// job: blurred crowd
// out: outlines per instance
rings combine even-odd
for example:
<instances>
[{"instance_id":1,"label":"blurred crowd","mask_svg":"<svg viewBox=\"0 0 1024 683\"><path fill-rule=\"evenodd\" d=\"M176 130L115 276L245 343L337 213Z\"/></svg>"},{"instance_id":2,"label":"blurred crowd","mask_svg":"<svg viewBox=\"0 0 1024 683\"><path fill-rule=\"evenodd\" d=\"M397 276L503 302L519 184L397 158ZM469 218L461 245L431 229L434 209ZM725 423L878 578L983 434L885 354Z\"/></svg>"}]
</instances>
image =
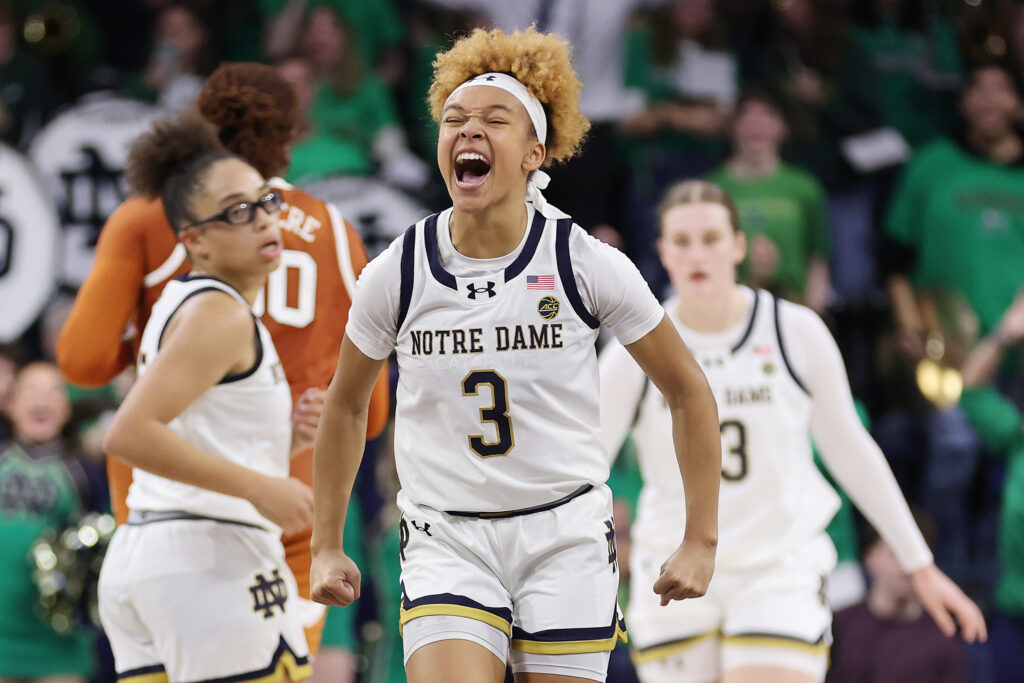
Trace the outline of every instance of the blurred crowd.
<instances>
[{"instance_id":1,"label":"blurred crowd","mask_svg":"<svg viewBox=\"0 0 1024 683\"><path fill-rule=\"evenodd\" d=\"M1024 653L1024 586L994 595L991 587L1005 572L999 534L1015 521L1000 510L1014 461L1007 446L982 441L979 428L960 407L963 360L981 339L998 331L1024 280L1024 3L1011 0L140 0L0 0L0 246L0 557L2 614L0 618L0 680L35 680L33 671L4 671L4 649L34 647L41 658L66 657L79 680L114 680L100 631L86 622L62 634L42 619L28 549L41 532L74 523L86 511L107 511L101 432L132 377L97 390L64 385L55 364L55 342L107 217L126 195L123 168L129 142L157 116L190 106L206 76L222 61L258 61L275 65L296 88L302 113L287 180L336 205L363 236L372 257L413 222L449 203L435 161L436 129L425 103L434 53L474 27L537 28L566 36L582 83L582 110L593 125L581 156L553 171L547 198L597 237L628 253L659 297L668 284L655 249L657 205L668 184L685 177L706 177L734 195L751 249L741 271L746 282L810 306L826 320L842 347L854 392L907 497L927 522L937 563L1004 626L989 645L943 651L946 680L999 681L1009 653ZM315 675L327 680L404 681L399 636L397 485L387 434L370 444L357 485L360 546L365 588L355 607L331 612ZM838 612L833 680L941 680L937 678L885 678L883 665L865 678L843 677L842 656L892 662L894 629L868 629L864 621L918 623L905 579L847 506L830 528L842 561L829 597ZM613 468L619 530L627 530L640 482L628 443ZM1010 401L1024 401L1024 371L1012 349L995 372L994 384ZM614 658L609 681L633 681L627 651ZM908 648L931 637L922 630L898 632ZM620 532L620 558L628 557L628 532Z\"/></svg>"}]
</instances>

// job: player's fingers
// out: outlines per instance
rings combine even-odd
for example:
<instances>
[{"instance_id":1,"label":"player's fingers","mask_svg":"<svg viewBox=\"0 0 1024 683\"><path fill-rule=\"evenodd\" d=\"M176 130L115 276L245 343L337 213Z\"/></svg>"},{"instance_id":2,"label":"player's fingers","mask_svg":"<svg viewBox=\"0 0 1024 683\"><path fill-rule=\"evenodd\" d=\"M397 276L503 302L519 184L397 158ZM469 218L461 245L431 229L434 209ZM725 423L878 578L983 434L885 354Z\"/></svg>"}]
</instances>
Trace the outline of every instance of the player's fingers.
<instances>
[{"instance_id":1,"label":"player's fingers","mask_svg":"<svg viewBox=\"0 0 1024 683\"><path fill-rule=\"evenodd\" d=\"M956 630L956 626L945 604L942 600L930 600L925 603L925 607L929 614L933 619L940 630L946 637L951 637L955 635Z\"/></svg>"},{"instance_id":2,"label":"player's fingers","mask_svg":"<svg viewBox=\"0 0 1024 683\"><path fill-rule=\"evenodd\" d=\"M964 640L969 643L977 641L983 642L987 641L987 628L981 610L971 601L964 596L953 609L956 620L959 624Z\"/></svg>"}]
</instances>

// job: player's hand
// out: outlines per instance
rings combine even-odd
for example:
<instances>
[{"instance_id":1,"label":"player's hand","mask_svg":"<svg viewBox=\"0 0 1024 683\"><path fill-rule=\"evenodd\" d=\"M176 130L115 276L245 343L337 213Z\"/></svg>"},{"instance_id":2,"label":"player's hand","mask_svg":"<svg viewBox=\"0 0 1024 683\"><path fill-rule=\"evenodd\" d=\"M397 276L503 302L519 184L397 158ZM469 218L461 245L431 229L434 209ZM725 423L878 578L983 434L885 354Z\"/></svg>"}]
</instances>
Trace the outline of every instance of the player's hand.
<instances>
[{"instance_id":1,"label":"player's hand","mask_svg":"<svg viewBox=\"0 0 1024 683\"><path fill-rule=\"evenodd\" d=\"M291 451L293 455L312 447L314 443L317 429L322 413L326 391L317 387L310 387L302 394L294 406L292 416L292 436Z\"/></svg>"},{"instance_id":2,"label":"player's hand","mask_svg":"<svg viewBox=\"0 0 1024 683\"><path fill-rule=\"evenodd\" d=\"M312 523L313 515L313 493L311 488L296 478L264 477L258 490L249 499L261 514L282 528L284 534L294 534L300 532Z\"/></svg>"},{"instance_id":3,"label":"player's hand","mask_svg":"<svg viewBox=\"0 0 1024 683\"><path fill-rule=\"evenodd\" d=\"M969 643L977 641L983 642L987 641L987 629L982 613L976 604L950 579L933 563L911 573L912 582L917 595L924 607L944 635L951 637L955 635L957 623L964 640Z\"/></svg>"},{"instance_id":4,"label":"player's hand","mask_svg":"<svg viewBox=\"0 0 1024 683\"><path fill-rule=\"evenodd\" d=\"M314 552L310 572L311 599L315 602L327 605L346 607L360 596L361 573L355 563L341 550Z\"/></svg>"},{"instance_id":5,"label":"player's hand","mask_svg":"<svg viewBox=\"0 0 1024 683\"><path fill-rule=\"evenodd\" d=\"M685 540L661 567L661 573L653 588L654 592L661 596L661 606L667 605L670 601L703 596L706 592L714 570L715 547L689 543Z\"/></svg>"}]
</instances>

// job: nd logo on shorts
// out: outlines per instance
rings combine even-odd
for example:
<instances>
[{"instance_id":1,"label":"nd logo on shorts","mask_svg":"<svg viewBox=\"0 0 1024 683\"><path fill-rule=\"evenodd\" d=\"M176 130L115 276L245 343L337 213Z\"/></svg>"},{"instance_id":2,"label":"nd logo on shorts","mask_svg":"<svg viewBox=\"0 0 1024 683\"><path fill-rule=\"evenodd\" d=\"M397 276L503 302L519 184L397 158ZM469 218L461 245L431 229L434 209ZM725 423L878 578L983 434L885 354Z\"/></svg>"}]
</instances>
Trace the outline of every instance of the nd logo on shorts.
<instances>
[{"instance_id":1,"label":"nd logo on shorts","mask_svg":"<svg viewBox=\"0 0 1024 683\"><path fill-rule=\"evenodd\" d=\"M558 315L560 308L560 303L554 296L544 296L538 303L538 312L541 318L545 320L552 320Z\"/></svg>"},{"instance_id":2,"label":"nd logo on shorts","mask_svg":"<svg viewBox=\"0 0 1024 683\"><path fill-rule=\"evenodd\" d=\"M285 606L288 596L287 587L277 568L274 568L269 582L262 573L255 574L255 584L248 588L253 598L253 612L262 612L265 619L271 618L274 614L274 607L280 608L281 614L285 613Z\"/></svg>"}]
</instances>

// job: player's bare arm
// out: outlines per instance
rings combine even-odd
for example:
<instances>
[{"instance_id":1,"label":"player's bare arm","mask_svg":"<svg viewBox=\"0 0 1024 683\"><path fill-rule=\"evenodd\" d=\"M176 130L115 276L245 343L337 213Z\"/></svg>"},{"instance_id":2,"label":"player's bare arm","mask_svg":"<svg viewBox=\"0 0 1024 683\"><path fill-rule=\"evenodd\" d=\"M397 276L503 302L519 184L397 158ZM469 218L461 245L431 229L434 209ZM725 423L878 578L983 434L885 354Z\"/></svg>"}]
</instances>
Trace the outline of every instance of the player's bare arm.
<instances>
[{"instance_id":1,"label":"player's bare arm","mask_svg":"<svg viewBox=\"0 0 1024 683\"><path fill-rule=\"evenodd\" d=\"M118 411L105 440L104 449L107 453L154 474L216 492L249 500L259 511L288 532L303 529L312 518L312 495L308 488L296 480L273 478L202 451L175 434L167 425L202 394L227 375L247 369L255 360L253 341L253 318L249 312L230 297L217 293L198 295L183 306L168 326L160 353L140 379Z\"/></svg>"},{"instance_id":2,"label":"player's bare arm","mask_svg":"<svg viewBox=\"0 0 1024 683\"><path fill-rule=\"evenodd\" d=\"M361 352L346 336L342 343L337 371L327 391L314 447L314 493L315 509L311 546L313 557L310 576L311 599L324 604L346 606L360 596L360 573L354 562L344 553L344 528L352 489L364 449L368 408L371 395L385 361L372 359Z\"/></svg>"},{"instance_id":3,"label":"player's bare arm","mask_svg":"<svg viewBox=\"0 0 1024 683\"><path fill-rule=\"evenodd\" d=\"M673 440L686 498L686 525L683 543L666 562L653 590L662 596L663 605L671 600L697 597L705 593L712 576L718 533L718 499L721 470L721 444L717 407L709 385L701 369L679 336L667 315L652 332L626 347L666 399L672 416Z\"/></svg>"}]
</instances>

